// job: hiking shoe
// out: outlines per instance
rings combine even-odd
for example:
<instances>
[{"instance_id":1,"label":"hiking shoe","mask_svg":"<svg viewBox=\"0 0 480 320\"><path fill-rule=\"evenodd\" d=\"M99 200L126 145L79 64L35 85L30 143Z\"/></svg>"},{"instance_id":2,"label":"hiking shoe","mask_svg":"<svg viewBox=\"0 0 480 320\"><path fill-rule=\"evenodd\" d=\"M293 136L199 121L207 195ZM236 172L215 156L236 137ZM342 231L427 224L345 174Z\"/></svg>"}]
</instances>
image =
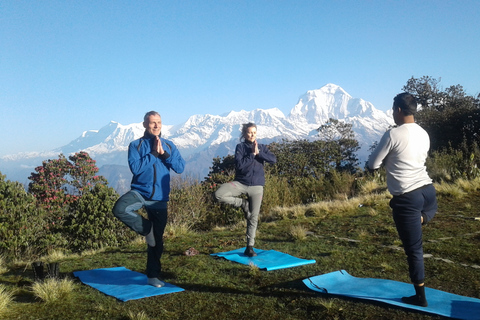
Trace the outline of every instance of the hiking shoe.
<instances>
[{"instance_id":1,"label":"hiking shoe","mask_svg":"<svg viewBox=\"0 0 480 320\"><path fill-rule=\"evenodd\" d=\"M413 305L415 305L423 307L427 307L428 305L427 301L424 297L423 299L417 295L412 295L414 296L406 297L402 297L402 302Z\"/></svg>"},{"instance_id":2,"label":"hiking shoe","mask_svg":"<svg viewBox=\"0 0 480 320\"><path fill-rule=\"evenodd\" d=\"M165 286L165 283L161 281L157 278L148 278L147 282L149 286L150 285L158 288Z\"/></svg>"},{"instance_id":3,"label":"hiking shoe","mask_svg":"<svg viewBox=\"0 0 480 320\"><path fill-rule=\"evenodd\" d=\"M147 243L150 247L154 247L156 246L156 242L154 237L153 224L151 230L145 237Z\"/></svg>"},{"instance_id":4,"label":"hiking shoe","mask_svg":"<svg viewBox=\"0 0 480 320\"><path fill-rule=\"evenodd\" d=\"M253 247L254 246L247 246L245 251L244 254L249 257L253 257L258 255L254 252Z\"/></svg>"},{"instance_id":5,"label":"hiking shoe","mask_svg":"<svg viewBox=\"0 0 480 320\"><path fill-rule=\"evenodd\" d=\"M245 218L246 219L248 220L250 218L250 214L251 214L249 210L249 201L244 199L243 198L241 208L243 209Z\"/></svg>"}]
</instances>

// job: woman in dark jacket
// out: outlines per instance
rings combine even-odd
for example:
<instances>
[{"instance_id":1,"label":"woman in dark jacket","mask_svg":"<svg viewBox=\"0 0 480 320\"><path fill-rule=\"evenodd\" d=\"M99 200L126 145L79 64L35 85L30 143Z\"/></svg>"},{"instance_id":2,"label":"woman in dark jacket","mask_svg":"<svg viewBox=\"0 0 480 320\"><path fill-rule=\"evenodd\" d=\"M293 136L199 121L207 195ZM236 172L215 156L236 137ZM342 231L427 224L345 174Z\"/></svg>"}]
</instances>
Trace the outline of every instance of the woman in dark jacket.
<instances>
[{"instance_id":1,"label":"woman in dark jacket","mask_svg":"<svg viewBox=\"0 0 480 320\"><path fill-rule=\"evenodd\" d=\"M215 193L215 197L217 201L243 208L247 222L247 227L246 236L247 246L244 254L251 257L257 256L253 249L261 204L263 196L263 188L265 184L264 163L267 162L273 164L276 162L276 157L268 150L267 146L257 143L256 137L257 133L257 126L253 123L243 124L241 137L240 139L244 141L237 144L235 152L235 180L221 185ZM248 200L238 197L245 193L248 197Z\"/></svg>"}]
</instances>

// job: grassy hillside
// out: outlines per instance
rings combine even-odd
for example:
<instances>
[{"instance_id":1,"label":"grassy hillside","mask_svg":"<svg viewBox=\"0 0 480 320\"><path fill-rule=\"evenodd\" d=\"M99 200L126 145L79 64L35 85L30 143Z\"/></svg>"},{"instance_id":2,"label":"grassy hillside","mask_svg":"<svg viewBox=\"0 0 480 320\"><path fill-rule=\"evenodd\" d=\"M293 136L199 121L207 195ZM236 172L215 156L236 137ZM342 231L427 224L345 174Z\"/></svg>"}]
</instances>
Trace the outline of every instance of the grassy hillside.
<instances>
[{"instance_id":1,"label":"grassy hillside","mask_svg":"<svg viewBox=\"0 0 480 320\"><path fill-rule=\"evenodd\" d=\"M309 277L343 269L354 276L380 278L409 282L407 264L388 206L389 196L384 190L371 190L368 196L287 208L275 208L263 216L264 220L259 226L256 247L264 250L275 249L301 258L317 260L315 264L275 271L266 271L211 257L211 253L232 250L244 246L245 223L201 233L171 226L166 233L165 253L162 259L164 280L186 289L182 292L127 302L120 302L76 281L72 275L73 271L121 266L140 272L144 271L146 258L145 245L142 238L122 248L112 248L80 255L65 256L57 252L43 260L60 262L61 277L73 280L59 297L46 298L34 290L34 279L29 260L0 265L0 318L5 319L314 319L438 319L441 318L377 303L331 297L315 293L304 286L302 280ZM426 285L432 288L480 299L480 221L474 219L480 216L480 187L437 185L439 196L439 213L424 229L424 247L426 258ZM201 254L187 257L182 253L190 247L196 248Z\"/></svg>"}]
</instances>

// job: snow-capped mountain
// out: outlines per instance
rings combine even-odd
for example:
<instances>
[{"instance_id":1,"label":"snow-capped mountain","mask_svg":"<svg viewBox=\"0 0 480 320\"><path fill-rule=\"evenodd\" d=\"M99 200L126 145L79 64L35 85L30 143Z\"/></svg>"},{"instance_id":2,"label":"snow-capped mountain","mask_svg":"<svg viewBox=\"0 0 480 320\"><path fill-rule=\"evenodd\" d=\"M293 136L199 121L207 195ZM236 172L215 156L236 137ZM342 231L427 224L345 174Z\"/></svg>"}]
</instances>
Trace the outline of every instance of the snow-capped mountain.
<instances>
[{"instance_id":1,"label":"snow-capped mountain","mask_svg":"<svg viewBox=\"0 0 480 320\"><path fill-rule=\"evenodd\" d=\"M371 103L351 96L342 88L333 84L328 84L319 89L307 91L300 98L287 117L278 109L256 109L252 111L234 111L221 115L193 115L185 123L177 125L164 125L162 129L162 137L172 140L176 144L187 163L186 174L201 180L206 176L214 158L218 156L222 157L233 153L236 145L239 141L240 128L243 123L252 122L257 124L259 141L266 144L284 139L291 140L303 139L314 140L319 138L317 129L331 118L351 124L361 148L357 155L361 162L366 161L368 149L374 141L378 141L385 131L393 122L391 115L376 109ZM8 179L26 183L31 172L45 159L58 157L59 152L68 155L82 150L89 153L92 158L96 160L101 174L107 178L110 184L121 193L127 190L131 175L127 166L127 151L129 143L143 135L144 129L141 122L125 125L113 121L98 131L87 131L67 145L48 152L38 153L23 153L0 158L0 172L7 175Z\"/></svg>"}]
</instances>

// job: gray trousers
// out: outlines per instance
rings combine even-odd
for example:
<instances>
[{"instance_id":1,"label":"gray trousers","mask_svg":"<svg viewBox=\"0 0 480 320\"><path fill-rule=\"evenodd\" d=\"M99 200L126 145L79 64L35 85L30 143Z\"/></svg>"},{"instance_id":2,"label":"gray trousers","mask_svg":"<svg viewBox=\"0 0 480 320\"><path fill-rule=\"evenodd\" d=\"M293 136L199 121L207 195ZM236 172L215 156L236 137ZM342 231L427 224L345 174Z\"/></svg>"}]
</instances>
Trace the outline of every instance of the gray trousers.
<instances>
[{"instance_id":1,"label":"gray trousers","mask_svg":"<svg viewBox=\"0 0 480 320\"><path fill-rule=\"evenodd\" d=\"M238 196L245 194L248 196L250 216L247 220L246 241L248 246L254 246L256 233L258 222L260 209L263 197L263 186L247 186L235 181L223 183L215 193L215 197L218 202L232 205L239 208L242 204L243 199Z\"/></svg>"},{"instance_id":2,"label":"gray trousers","mask_svg":"<svg viewBox=\"0 0 480 320\"><path fill-rule=\"evenodd\" d=\"M155 248L147 245L147 260L146 273L148 278L159 278L161 270L161 264L160 260L163 252L163 236L167 221L167 201L153 201L147 200L137 191L131 190L119 198L114 206L113 211L113 215L138 234L145 236L150 232L153 224L154 237L156 244ZM147 219L135 212L144 206L149 218Z\"/></svg>"}]
</instances>

